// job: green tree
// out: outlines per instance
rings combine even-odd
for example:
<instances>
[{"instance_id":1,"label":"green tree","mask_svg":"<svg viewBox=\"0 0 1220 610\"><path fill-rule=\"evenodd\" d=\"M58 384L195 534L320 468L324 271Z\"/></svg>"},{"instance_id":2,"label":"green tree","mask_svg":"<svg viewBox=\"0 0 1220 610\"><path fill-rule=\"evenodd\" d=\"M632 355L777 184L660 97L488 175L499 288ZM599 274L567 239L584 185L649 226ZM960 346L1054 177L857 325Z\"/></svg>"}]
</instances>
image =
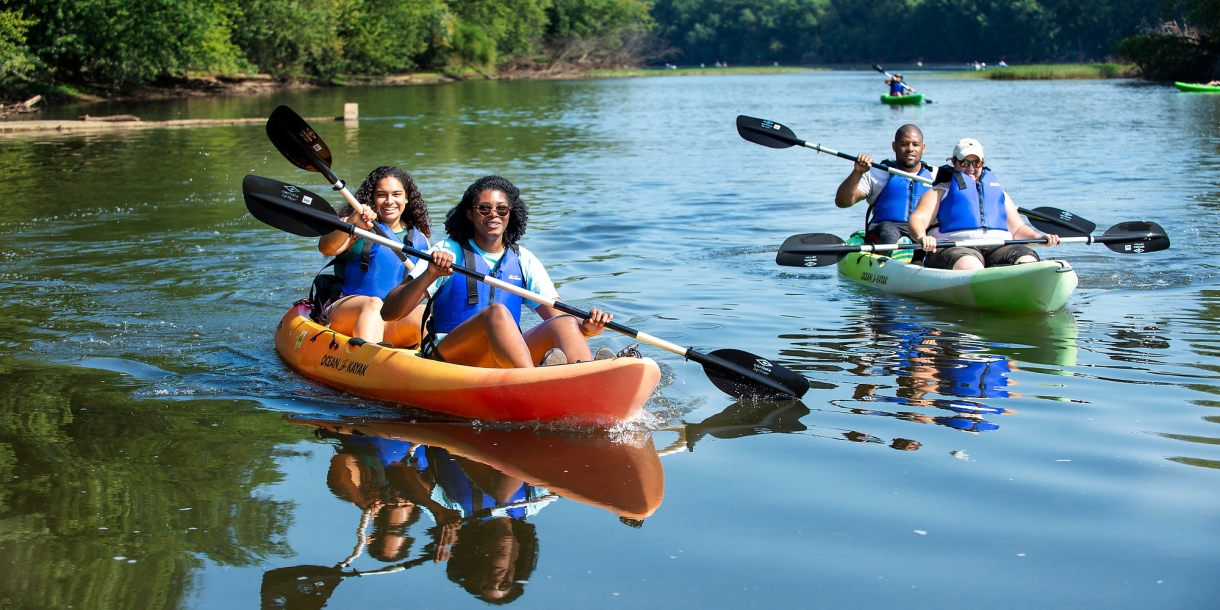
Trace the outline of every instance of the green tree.
<instances>
[{"instance_id":1,"label":"green tree","mask_svg":"<svg viewBox=\"0 0 1220 610\"><path fill-rule=\"evenodd\" d=\"M0 85L12 84L29 80L39 65L37 60L30 52L26 42L26 32L36 21L23 18L23 10L12 11L6 10L0 12Z\"/></svg>"}]
</instances>

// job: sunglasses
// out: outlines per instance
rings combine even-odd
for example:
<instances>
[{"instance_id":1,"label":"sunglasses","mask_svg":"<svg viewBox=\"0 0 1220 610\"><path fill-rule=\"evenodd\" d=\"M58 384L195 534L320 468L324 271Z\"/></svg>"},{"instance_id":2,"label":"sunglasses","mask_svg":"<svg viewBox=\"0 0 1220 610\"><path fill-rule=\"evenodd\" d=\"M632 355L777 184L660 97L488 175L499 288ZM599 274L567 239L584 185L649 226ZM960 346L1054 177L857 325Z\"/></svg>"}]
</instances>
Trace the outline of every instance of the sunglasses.
<instances>
[{"instance_id":1,"label":"sunglasses","mask_svg":"<svg viewBox=\"0 0 1220 610\"><path fill-rule=\"evenodd\" d=\"M967 160L957 160L957 163L965 167L980 168L984 165L982 160L973 160L975 161Z\"/></svg>"},{"instance_id":2,"label":"sunglasses","mask_svg":"<svg viewBox=\"0 0 1220 610\"><path fill-rule=\"evenodd\" d=\"M491 215L493 211L493 207L489 204L479 204L474 207L479 213L479 214L485 217ZM510 206L502 204L494 207L494 210L497 216L502 217L507 217L510 212Z\"/></svg>"}]
</instances>

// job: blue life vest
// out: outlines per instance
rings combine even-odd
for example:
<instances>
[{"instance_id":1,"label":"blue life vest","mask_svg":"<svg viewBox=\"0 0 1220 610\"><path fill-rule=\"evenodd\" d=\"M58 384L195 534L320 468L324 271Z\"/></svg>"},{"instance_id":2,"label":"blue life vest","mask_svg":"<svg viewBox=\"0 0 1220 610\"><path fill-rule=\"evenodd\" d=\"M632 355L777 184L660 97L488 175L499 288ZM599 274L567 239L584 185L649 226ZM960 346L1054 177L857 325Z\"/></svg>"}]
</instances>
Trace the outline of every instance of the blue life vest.
<instances>
[{"instance_id":1,"label":"blue life vest","mask_svg":"<svg viewBox=\"0 0 1220 610\"><path fill-rule=\"evenodd\" d=\"M914 209L922 195L930 189L929 185L903 176L895 175L890 175L888 182L871 207L871 212L868 222L907 222L910 214ZM921 163L918 175L929 179L934 177L929 167ZM883 160L882 165L893 166L892 162Z\"/></svg>"},{"instance_id":2,"label":"blue life vest","mask_svg":"<svg viewBox=\"0 0 1220 610\"><path fill-rule=\"evenodd\" d=\"M435 478L449 499L461 506L464 517L469 517L481 511L498 508L506 505L522 503L530 499L531 486L524 482L506 501L502 502L487 494L474 483L447 450L429 445L426 449ZM506 510L509 517L520 519L526 517L526 507L519 506Z\"/></svg>"},{"instance_id":3,"label":"blue life vest","mask_svg":"<svg viewBox=\"0 0 1220 610\"><path fill-rule=\"evenodd\" d=\"M393 249L363 239L360 255L346 261L343 272L343 295L360 295L383 298L395 287L400 284L405 272L405 266ZM426 252L429 246L426 237L414 229L409 229L406 234L413 247ZM385 223L377 223L384 234L400 241L397 235ZM409 257L413 264L419 263L417 257Z\"/></svg>"},{"instance_id":4,"label":"blue life vest","mask_svg":"<svg viewBox=\"0 0 1220 610\"><path fill-rule=\"evenodd\" d=\"M956 171L952 171L952 177L945 195L940 202L937 216L938 230L941 234L959 231L981 229L1008 230L1004 193L994 174L985 167L980 182L976 183L972 178Z\"/></svg>"},{"instance_id":5,"label":"blue life vest","mask_svg":"<svg viewBox=\"0 0 1220 610\"><path fill-rule=\"evenodd\" d=\"M890 96L897 96L902 94L904 89L902 81L897 81L891 80L890 87Z\"/></svg>"},{"instance_id":6,"label":"blue life vest","mask_svg":"<svg viewBox=\"0 0 1220 610\"><path fill-rule=\"evenodd\" d=\"M1008 397L1008 373L1007 360L1002 357L991 357L985 361L959 359L955 358L949 361L950 366L941 365L936 376L940 383L937 390L939 394L971 398Z\"/></svg>"},{"instance_id":7,"label":"blue life vest","mask_svg":"<svg viewBox=\"0 0 1220 610\"><path fill-rule=\"evenodd\" d=\"M433 296L431 330L437 333L448 333L465 321L493 303L502 303L511 313L519 326L523 302L522 297L493 287L468 276L462 281L456 276L452 276ZM491 276L513 285L524 288L524 280L518 252L515 247L507 247L494 269L489 269L482 256L477 255L469 244L463 244L463 266Z\"/></svg>"}]
</instances>

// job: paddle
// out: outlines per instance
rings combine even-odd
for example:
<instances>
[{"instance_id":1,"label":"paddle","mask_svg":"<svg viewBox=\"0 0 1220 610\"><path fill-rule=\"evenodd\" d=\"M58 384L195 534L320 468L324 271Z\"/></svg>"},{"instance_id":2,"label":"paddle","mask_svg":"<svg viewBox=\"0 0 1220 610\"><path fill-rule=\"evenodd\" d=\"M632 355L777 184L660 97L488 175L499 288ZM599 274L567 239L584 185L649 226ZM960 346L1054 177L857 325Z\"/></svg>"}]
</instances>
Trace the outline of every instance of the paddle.
<instances>
[{"instance_id":1,"label":"paddle","mask_svg":"<svg viewBox=\"0 0 1220 610\"><path fill-rule=\"evenodd\" d=\"M305 120L286 105L281 105L275 109L269 117L266 124L266 134L273 144L289 162L301 169L322 174L328 181L349 203L354 209L363 213L363 207L331 169L331 165L333 158L327 145ZM414 265L400 252L395 252L409 270ZM380 236L387 237L379 225L373 224L373 230Z\"/></svg>"},{"instance_id":2,"label":"paddle","mask_svg":"<svg viewBox=\"0 0 1220 610\"><path fill-rule=\"evenodd\" d=\"M873 68L878 71L884 74L889 78L893 79L893 76L877 64L873 64ZM900 83L904 89L905 89L910 93L917 93L913 88L908 85L904 81ZM929 98L925 96L924 101L929 104L935 103Z\"/></svg>"},{"instance_id":3,"label":"paddle","mask_svg":"<svg viewBox=\"0 0 1220 610\"><path fill-rule=\"evenodd\" d=\"M810 267L828 266L836 263L847 254L855 252L889 252L902 249L923 249L916 243L901 244L847 245L839 237L828 234L804 234L790 237L781 246L776 258L776 263L783 266ZM1170 248L1170 241L1163 228L1156 223L1145 221L1131 221L1117 224L1107 230L1103 236L1060 237L1060 244L1079 243L1088 245L1099 243L1116 252L1127 254L1140 254L1164 250ZM1046 239L1022 239L1010 240L988 239L974 239L937 243L937 248L962 247L988 247L1015 244L1045 244Z\"/></svg>"},{"instance_id":4,"label":"paddle","mask_svg":"<svg viewBox=\"0 0 1220 610\"><path fill-rule=\"evenodd\" d=\"M271 226L300 236L316 237L338 229L428 261L432 259L428 253L406 246L394 240L375 235L337 217L335 211L321 196L293 185L248 174L243 182L243 194L248 209L255 218ZM715 386L728 394L741 398L800 397L809 389L809 382L806 378L771 361L741 350L723 349L704 354L627 327L611 321L607 327L618 332L700 363ZM589 319L590 313L461 266L454 265L452 270L498 288L584 319Z\"/></svg>"},{"instance_id":5,"label":"paddle","mask_svg":"<svg viewBox=\"0 0 1220 610\"><path fill-rule=\"evenodd\" d=\"M800 146L855 162L858 157L799 139L791 129L774 121L739 115L737 119L737 131L743 139L766 147L780 149ZM1072 237L1088 235L1096 229L1096 224L1063 210L1049 207L1040 207L1033 210L1018 208L1019 212L1029 217L1032 225L1040 231ZM870 166L894 175L901 176L927 184L932 184L934 179L903 171L873 161Z\"/></svg>"}]
</instances>

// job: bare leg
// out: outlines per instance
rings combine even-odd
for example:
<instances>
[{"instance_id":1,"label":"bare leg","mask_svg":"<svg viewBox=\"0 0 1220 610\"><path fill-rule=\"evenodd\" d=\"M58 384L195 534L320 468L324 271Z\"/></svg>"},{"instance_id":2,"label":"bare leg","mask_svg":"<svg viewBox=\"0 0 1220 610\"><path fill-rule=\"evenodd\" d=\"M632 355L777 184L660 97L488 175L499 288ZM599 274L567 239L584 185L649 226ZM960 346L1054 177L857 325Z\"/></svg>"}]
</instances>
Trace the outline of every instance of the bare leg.
<instances>
[{"instance_id":1,"label":"bare leg","mask_svg":"<svg viewBox=\"0 0 1220 610\"><path fill-rule=\"evenodd\" d=\"M509 310L501 304L492 304L461 324L446 336L436 347L445 362L488 368L533 368L535 361Z\"/></svg>"},{"instance_id":2,"label":"bare leg","mask_svg":"<svg viewBox=\"0 0 1220 610\"><path fill-rule=\"evenodd\" d=\"M380 312L383 303L380 298L358 295L351 295L341 299L332 306L330 313L330 327L337 332L362 339L374 343L384 341L385 323L382 319Z\"/></svg>"},{"instance_id":3,"label":"bare leg","mask_svg":"<svg viewBox=\"0 0 1220 610\"><path fill-rule=\"evenodd\" d=\"M384 338L396 347L410 347L418 344L421 339L420 330L425 305L421 303L405 317L385 323Z\"/></svg>"},{"instance_id":4,"label":"bare leg","mask_svg":"<svg viewBox=\"0 0 1220 610\"><path fill-rule=\"evenodd\" d=\"M540 361L547 351L556 347L563 351L569 362L591 361L593 357L587 341L580 329L580 321L575 317L568 315L554 317L539 324L523 334L534 362Z\"/></svg>"},{"instance_id":5,"label":"bare leg","mask_svg":"<svg viewBox=\"0 0 1220 610\"><path fill-rule=\"evenodd\" d=\"M1030 255L1025 255L1020 257L1016 260L1015 264L1019 264L1037 262L1040 260L1038 257Z\"/></svg>"}]
</instances>

